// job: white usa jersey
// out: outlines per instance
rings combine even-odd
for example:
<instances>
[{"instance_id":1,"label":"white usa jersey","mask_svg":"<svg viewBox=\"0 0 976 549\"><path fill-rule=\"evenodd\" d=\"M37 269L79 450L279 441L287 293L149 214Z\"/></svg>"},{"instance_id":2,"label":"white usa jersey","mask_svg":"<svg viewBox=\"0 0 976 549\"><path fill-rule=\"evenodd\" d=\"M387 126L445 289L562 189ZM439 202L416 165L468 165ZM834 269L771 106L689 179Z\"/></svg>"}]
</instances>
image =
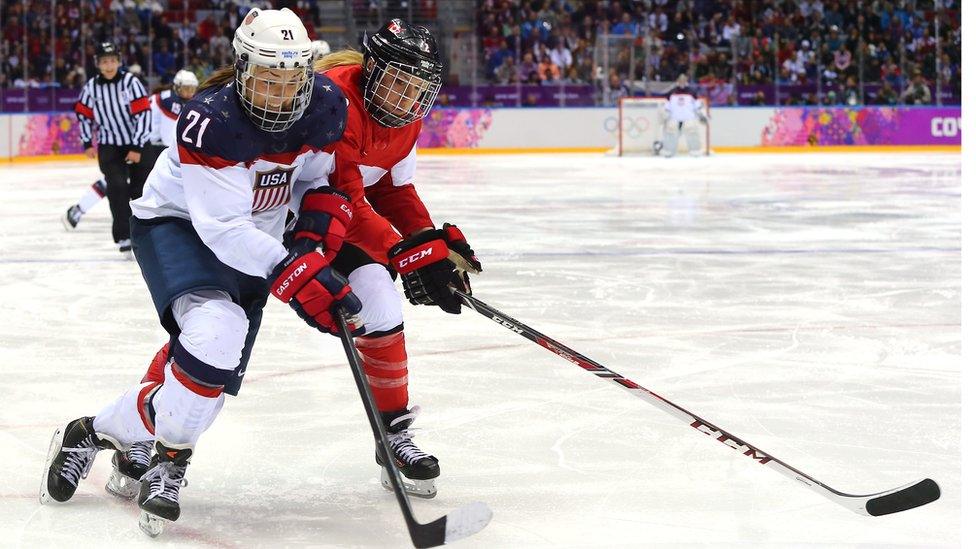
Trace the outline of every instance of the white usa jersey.
<instances>
[{"instance_id":1,"label":"white usa jersey","mask_svg":"<svg viewBox=\"0 0 976 549\"><path fill-rule=\"evenodd\" d=\"M696 119L698 111L702 108L702 104L701 100L697 99L690 89L685 87L679 87L671 90L668 94L667 103L665 106L671 120L678 122L684 122Z\"/></svg>"},{"instance_id":2,"label":"white usa jersey","mask_svg":"<svg viewBox=\"0 0 976 549\"><path fill-rule=\"evenodd\" d=\"M176 217L190 220L197 234L221 262L241 272L266 278L287 253L281 242L288 208L297 213L302 197L308 190L326 185L335 164L334 143L341 138L346 122L346 100L339 88L322 75L316 75L311 103L302 118L286 131L274 133L263 132L251 123L241 109L232 85L204 90L184 105L175 130L176 145L167 148L156 164L146 183L143 196L131 203L133 215L141 219Z\"/></svg>"},{"instance_id":3,"label":"white usa jersey","mask_svg":"<svg viewBox=\"0 0 976 549\"><path fill-rule=\"evenodd\" d=\"M174 146L176 138L176 125L180 114L186 102L171 90L164 90L150 96L151 124L150 143L170 147Z\"/></svg>"}]
</instances>

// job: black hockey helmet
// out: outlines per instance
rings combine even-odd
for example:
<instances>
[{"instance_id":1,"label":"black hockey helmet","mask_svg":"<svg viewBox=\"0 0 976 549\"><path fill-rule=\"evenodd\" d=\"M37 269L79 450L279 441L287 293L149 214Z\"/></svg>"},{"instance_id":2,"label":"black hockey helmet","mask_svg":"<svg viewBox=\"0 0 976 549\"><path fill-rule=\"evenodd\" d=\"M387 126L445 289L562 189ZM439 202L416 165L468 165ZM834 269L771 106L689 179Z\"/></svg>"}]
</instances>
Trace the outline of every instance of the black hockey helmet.
<instances>
[{"instance_id":1,"label":"black hockey helmet","mask_svg":"<svg viewBox=\"0 0 976 549\"><path fill-rule=\"evenodd\" d=\"M95 49L95 59L96 63L103 57L113 56L117 58L121 59L119 51L115 44L109 41L105 41L98 44Z\"/></svg>"},{"instance_id":2,"label":"black hockey helmet","mask_svg":"<svg viewBox=\"0 0 976 549\"><path fill-rule=\"evenodd\" d=\"M366 109L379 124L388 127L402 127L426 116L433 105L442 84L442 74L443 66L435 38L427 28L407 23L399 19L392 19L371 36L364 36L363 48L364 58L364 100Z\"/></svg>"}]
</instances>

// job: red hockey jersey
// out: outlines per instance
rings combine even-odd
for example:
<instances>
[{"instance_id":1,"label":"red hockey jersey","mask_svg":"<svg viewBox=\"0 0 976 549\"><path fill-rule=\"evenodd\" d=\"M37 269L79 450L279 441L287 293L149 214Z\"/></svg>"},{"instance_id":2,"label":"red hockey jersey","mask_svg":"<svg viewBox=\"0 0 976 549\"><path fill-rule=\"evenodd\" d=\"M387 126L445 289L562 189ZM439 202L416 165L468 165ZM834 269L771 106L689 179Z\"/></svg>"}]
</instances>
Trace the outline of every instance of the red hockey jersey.
<instances>
[{"instance_id":1,"label":"red hockey jersey","mask_svg":"<svg viewBox=\"0 0 976 549\"><path fill-rule=\"evenodd\" d=\"M362 67L358 65L343 65L331 69L324 73L339 86L349 101L347 124L341 141L336 144L335 169L329 178L330 184L348 194L354 206L354 217L347 235L349 241L363 249L381 263L387 264L386 251L402 237L433 225L428 210L419 197L413 184L417 153L416 146L422 123L420 120L401 128L386 128L376 123L365 109L362 88Z\"/></svg>"}]
</instances>

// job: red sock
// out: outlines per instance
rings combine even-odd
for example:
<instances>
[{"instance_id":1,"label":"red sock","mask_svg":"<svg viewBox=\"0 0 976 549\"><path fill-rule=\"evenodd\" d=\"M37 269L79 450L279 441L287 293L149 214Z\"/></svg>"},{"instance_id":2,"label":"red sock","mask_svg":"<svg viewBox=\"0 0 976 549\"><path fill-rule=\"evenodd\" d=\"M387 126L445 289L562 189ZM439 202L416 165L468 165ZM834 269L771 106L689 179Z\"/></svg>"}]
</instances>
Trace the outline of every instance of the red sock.
<instances>
[{"instance_id":1,"label":"red sock","mask_svg":"<svg viewBox=\"0 0 976 549\"><path fill-rule=\"evenodd\" d=\"M391 412L406 408L408 401L408 385L407 358L404 335L402 331L393 334L376 337L357 337L355 342L363 363L365 373L379 410L383 412Z\"/></svg>"},{"instance_id":2,"label":"red sock","mask_svg":"<svg viewBox=\"0 0 976 549\"><path fill-rule=\"evenodd\" d=\"M149 381L160 383L164 382L164 367L167 361L169 353L169 342L167 342L156 354L149 364L149 367L145 375L142 380L142 384Z\"/></svg>"}]
</instances>

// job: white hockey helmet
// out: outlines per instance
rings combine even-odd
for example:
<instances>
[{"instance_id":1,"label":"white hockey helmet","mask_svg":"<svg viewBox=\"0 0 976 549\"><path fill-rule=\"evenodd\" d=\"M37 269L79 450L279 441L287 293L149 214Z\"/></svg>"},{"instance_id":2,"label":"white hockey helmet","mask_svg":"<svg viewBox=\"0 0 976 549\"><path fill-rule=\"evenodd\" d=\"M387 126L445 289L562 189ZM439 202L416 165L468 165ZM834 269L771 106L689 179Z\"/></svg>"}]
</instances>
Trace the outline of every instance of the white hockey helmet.
<instances>
[{"instance_id":1,"label":"white hockey helmet","mask_svg":"<svg viewBox=\"0 0 976 549\"><path fill-rule=\"evenodd\" d=\"M199 86L199 82L195 74L188 70L183 69L176 73L173 79L173 86L182 86L197 87Z\"/></svg>"},{"instance_id":2,"label":"white hockey helmet","mask_svg":"<svg viewBox=\"0 0 976 549\"><path fill-rule=\"evenodd\" d=\"M174 91L181 97L184 99L190 99L196 91L199 85L199 81L194 73L185 69L177 72L174 77L172 83Z\"/></svg>"},{"instance_id":3,"label":"white hockey helmet","mask_svg":"<svg viewBox=\"0 0 976 549\"><path fill-rule=\"evenodd\" d=\"M311 100L313 79L311 42L302 21L290 9L268 10L252 8L245 17L235 33L233 44L235 55L235 86L241 105L253 123L260 129L270 132L280 132L288 129L303 115Z\"/></svg>"},{"instance_id":4,"label":"white hockey helmet","mask_svg":"<svg viewBox=\"0 0 976 549\"><path fill-rule=\"evenodd\" d=\"M327 41L323 40L316 40L312 42L312 52L313 60L319 59L331 53L331 48Z\"/></svg>"}]
</instances>

